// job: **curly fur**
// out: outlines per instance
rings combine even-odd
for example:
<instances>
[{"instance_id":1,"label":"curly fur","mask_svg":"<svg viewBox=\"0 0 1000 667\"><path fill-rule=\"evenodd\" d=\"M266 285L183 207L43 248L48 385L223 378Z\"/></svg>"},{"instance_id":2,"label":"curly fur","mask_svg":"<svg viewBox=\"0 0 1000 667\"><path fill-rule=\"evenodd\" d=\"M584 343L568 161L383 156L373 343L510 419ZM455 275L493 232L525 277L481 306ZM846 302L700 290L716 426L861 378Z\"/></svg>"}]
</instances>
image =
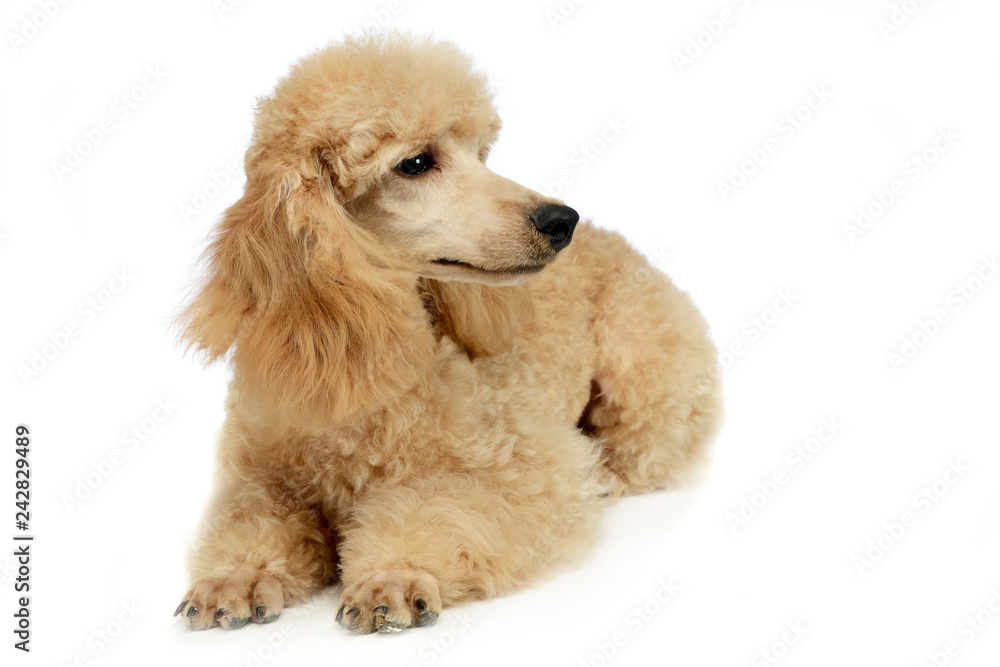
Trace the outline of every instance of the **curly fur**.
<instances>
[{"instance_id":1,"label":"curly fur","mask_svg":"<svg viewBox=\"0 0 1000 667\"><path fill-rule=\"evenodd\" d=\"M338 620L355 631L391 631L432 622L443 606L509 592L578 554L591 538L604 497L664 488L682 478L713 431L719 411L715 350L692 302L615 234L581 224L571 245L556 258L527 222L526 211L550 199L491 174L481 164L500 126L485 80L455 48L444 43L385 35L351 40L307 57L258 105L244 196L226 212L207 251L205 279L180 317L184 338L209 361L227 359L234 369L219 448L216 490L190 567L194 584L178 610L195 629L269 620L339 576L345 585ZM454 239L481 214L497 219L460 246L475 267L527 261L552 262L529 280L493 280L490 267L444 280L437 271L459 271L429 260L441 249L426 238ZM393 166L423 146L439 146L445 167L421 181L394 176ZM419 234L406 226L421 211L445 202ZM475 175L449 186L448 173Z\"/></svg>"}]
</instances>

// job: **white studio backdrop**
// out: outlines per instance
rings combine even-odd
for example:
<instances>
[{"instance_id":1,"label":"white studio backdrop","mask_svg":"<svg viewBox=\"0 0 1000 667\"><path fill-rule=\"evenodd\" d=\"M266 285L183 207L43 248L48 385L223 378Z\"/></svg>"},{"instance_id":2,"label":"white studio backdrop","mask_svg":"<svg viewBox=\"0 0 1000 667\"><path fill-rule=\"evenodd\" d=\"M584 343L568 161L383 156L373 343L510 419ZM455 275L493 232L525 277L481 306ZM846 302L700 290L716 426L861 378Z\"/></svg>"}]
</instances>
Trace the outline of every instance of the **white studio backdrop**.
<instances>
[{"instance_id":1,"label":"white studio backdrop","mask_svg":"<svg viewBox=\"0 0 1000 667\"><path fill-rule=\"evenodd\" d=\"M0 569L5 665L201 664L219 666L354 664L406 665L887 665L984 667L1000 660L1000 459L997 424L1000 315L1000 205L997 198L1000 101L1000 4L989 0L725 0L665 3L598 0L485 3L436 0L135 2L18 0L0 6L0 292L3 296L3 512ZM692 296L710 322L725 368L727 420L713 448L714 464L703 485L625 500L610 510L598 546L580 566L510 596L445 611L436 626L390 636L354 637L334 624L337 587L270 624L192 634L170 615L186 588L183 559L208 494L228 372L186 359L168 328L212 223L240 195L252 107L299 56L372 24L433 34L461 45L492 79L505 127L488 164L509 178L561 198L601 226L617 229ZM15 426L31 428L30 654L14 649L20 563L15 555Z\"/></svg>"}]
</instances>

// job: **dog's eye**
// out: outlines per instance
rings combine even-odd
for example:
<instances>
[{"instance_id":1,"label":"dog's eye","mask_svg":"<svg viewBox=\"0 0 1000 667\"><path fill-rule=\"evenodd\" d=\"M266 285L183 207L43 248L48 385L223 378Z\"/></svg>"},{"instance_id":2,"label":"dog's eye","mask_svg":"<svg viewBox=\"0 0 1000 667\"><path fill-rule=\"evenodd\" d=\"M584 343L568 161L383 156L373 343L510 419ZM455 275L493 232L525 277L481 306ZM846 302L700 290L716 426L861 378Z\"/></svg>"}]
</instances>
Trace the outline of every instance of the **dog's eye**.
<instances>
[{"instance_id":1,"label":"dog's eye","mask_svg":"<svg viewBox=\"0 0 1000 667\"><path fill-rule=\"evenodd\" d=\"M414 157L403 160L397 165L396 169L405 175L412 176L420 174L424 172L434 164L433 158L430 153L425 152Z\"/></svg>"}]
</instances>

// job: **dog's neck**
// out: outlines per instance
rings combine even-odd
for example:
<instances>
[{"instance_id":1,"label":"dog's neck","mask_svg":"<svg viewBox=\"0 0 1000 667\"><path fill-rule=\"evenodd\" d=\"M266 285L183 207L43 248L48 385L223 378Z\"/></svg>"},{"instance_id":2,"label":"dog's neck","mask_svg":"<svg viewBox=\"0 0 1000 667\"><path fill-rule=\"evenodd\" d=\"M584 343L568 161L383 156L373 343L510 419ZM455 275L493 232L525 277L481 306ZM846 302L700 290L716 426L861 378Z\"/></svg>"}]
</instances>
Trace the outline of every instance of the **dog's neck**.
<instances>
[{"instance_id":1,"label":"dog's neck","mask_svg":"<svg viewBox=\"0 0 1000 667\"><path fill-rule=\"evenodd\" d=\"M466 351L471 358L498 355L510 349L516 340L520 327L533 313L529 288L526 284L511 286L488 286L477 283L452 281L444 282L422 277L418 282L418 289L432 325L438 335L447 335Z\"/></svg>"}]
</instances>

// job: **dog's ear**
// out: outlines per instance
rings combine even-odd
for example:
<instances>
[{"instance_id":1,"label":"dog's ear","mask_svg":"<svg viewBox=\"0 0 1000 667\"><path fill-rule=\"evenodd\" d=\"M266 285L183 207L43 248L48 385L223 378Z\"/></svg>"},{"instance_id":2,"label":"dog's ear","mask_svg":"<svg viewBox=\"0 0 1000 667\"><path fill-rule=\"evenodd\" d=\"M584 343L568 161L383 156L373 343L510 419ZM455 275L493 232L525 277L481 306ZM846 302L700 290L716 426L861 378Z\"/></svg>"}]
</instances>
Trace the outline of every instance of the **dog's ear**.
<instances>
[{"instance_id":1,"label":"dog's ear","mask_svg":"<svg viewBox=\"0 0 1000 667\"><path fill-rule=\"evenodd\" d=\"M424 283L437 324L473 357L482 356L493 356L509 349L521 324L534 314L527 285L503 286L489 286L471 282L441 281L426 279Z\"/></svg>"},{"instance_id":2,"label":"dog's ear","mask_svg":"<svg viewBox=\"0 0 1000 667\"><path fill-rule=\"evenodd\" d=\"M317 153L291 168L273 159L271 169L248 162L248 180L244 196L226 212L206 253L207 271L205 281L179 318L183 337L211 362L230 353L240 391L264 409L279 410L299 420L340 421L383 406L415 383L433 354L433 334L413 278L394 264L374 237L353 222L338 198L327 163Z\"/></svg>"}]
</instances>

